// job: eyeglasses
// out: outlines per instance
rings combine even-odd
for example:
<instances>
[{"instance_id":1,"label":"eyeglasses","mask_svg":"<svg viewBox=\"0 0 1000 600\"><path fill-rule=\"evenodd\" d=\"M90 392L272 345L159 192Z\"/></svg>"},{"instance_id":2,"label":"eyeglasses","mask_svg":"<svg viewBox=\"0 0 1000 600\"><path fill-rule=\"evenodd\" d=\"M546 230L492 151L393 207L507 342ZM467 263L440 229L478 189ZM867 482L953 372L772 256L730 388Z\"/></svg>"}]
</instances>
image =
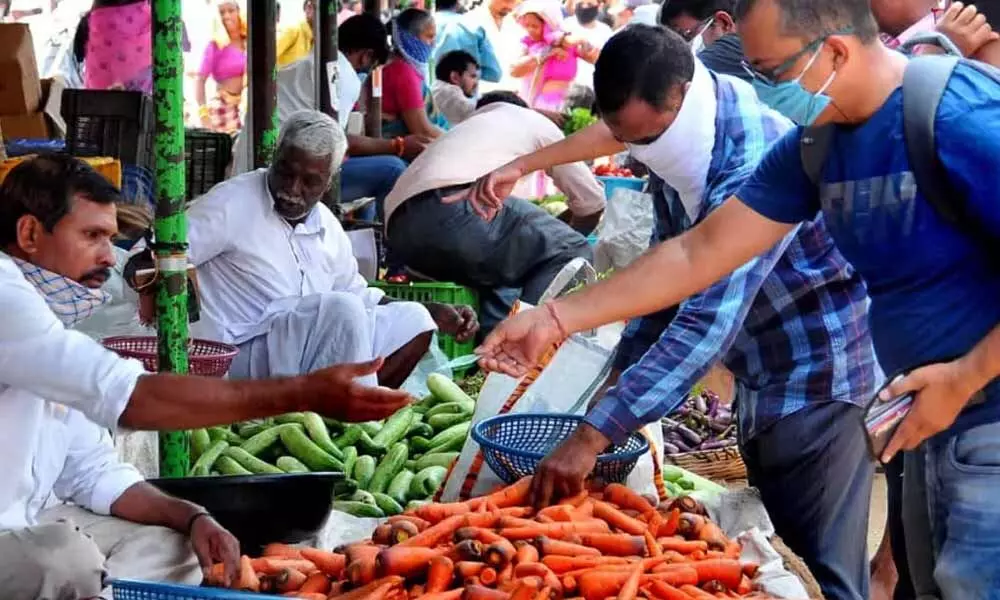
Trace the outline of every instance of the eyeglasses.
<instances>
[{"instance_id":1,"label":"eyeglasses","mask_svg":"<svg viewBox=\"0 0 1000 600\"><path fill-rule=\"evenodd\" d=\"M818 50L827 39L835 35L845 35L853 32L853 27L847 27L824 34L806 45L801 49L783 61L776 67L769 69L760 69L754 66L745 58L741 60L741 66L752 78L768 85L777 85L781 77L802 57L807 54Z\"/></svg>"},{"instance_id":2,"label":"eyeglasses","mask_svg":"<svg viewBox=\"0 0 1000 600\"><path fill-rule=\"evenodd\" d=\"M681 30L677 29L673 30L682 37L685 41L690 42L696 37L708 29L713 24L715 16L712 16L700 22L696 26L686 29Z\"/></svg>"}]
</instances>

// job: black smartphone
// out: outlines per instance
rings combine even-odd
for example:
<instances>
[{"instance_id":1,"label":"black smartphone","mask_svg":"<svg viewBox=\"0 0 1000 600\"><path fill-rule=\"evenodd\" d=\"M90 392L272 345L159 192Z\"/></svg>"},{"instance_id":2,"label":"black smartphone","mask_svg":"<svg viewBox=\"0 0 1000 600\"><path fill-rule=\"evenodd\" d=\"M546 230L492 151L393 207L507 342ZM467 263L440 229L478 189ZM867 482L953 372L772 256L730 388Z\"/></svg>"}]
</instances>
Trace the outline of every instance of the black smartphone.
<instances>
[{"instance_id":1,"label":"black smartphone","mask_svg":"<svg viewBox=\"0 0 1000 600\"><path fill-rule=\"evenodd\" d=\"M914 397L913 394L907 394L885 401L879 400L879 394L892 383L902 378L906 374L900 374L886 383L868 404L863 414L863 425L866 431L869 450L874 458L880 461L882 454L901 422L906 416L912 407Z\"/></svg>"}]
</instances>

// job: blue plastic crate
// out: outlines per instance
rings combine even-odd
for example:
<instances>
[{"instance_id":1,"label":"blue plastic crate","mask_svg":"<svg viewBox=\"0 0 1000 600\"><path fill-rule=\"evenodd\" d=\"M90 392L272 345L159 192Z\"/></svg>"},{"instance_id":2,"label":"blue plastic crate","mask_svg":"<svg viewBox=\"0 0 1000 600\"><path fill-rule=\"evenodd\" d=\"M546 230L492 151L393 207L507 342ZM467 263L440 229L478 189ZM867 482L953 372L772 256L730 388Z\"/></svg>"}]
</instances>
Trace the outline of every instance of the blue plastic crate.
<instances>
[{"instance_id":1,"label":"blue plastic crate","mask_svg":"<svg viewBox=\"0 0 1000 600\"><path fill-rule=\"evenodd\" d=\"M281 599L281 596L242 592L212 588L173 584L157 583L121 579L111 581L113 600L256 600Z\"/></svg>"},{"instance_id":2,"label":"blue plastic crate","mask_svg":"<svg viewBox=\"0 0 1000 600\"><path fill-rule=\"evenodd\" d=\"M510 484L525 476L533 475L539 462L554 448L572 434L583 420L582 416L564 414L523 413L499 415L483 420L472 429L472 438L480 445L487 464L501 479ZM592 476L606 483L623 483L634 468L639 458L649 450L649 442L639 433L633 433L623 444L612 446L609 451L598 456Z\"/></svg>"},{"instance_id":3,"label":"blue plastic crate","mask_svg":"<svg viewBox=\"0 0 1000 600\"><path fill-rule=\"evenodd\" d=\"M606 176L598 176L597 179L603 183L606 200L611 200L615 189L622 188L630 189L638 191L643 191L646 181L640 178L634 178Z\"/></svg>"}]
</instances>

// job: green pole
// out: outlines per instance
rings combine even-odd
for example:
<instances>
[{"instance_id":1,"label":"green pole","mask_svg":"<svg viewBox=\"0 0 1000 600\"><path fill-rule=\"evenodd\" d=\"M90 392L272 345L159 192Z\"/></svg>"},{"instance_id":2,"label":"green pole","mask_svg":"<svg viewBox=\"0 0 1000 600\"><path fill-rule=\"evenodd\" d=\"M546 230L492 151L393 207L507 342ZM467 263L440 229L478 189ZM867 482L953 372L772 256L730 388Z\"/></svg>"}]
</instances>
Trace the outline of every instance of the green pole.
<instances>
[{"instance_id":1,"label":"green pole","mask_svg":"<svg viewBox=\"0 0 1000 600\"><path fill-rule=\"evenodd\" d=\"M276 147L278 134L278 118L276 96L277 91L276 42L276 6L274 0L255 0L250 3L248 37L250 73L250 111L253 136L252 140L253 162L255 168L265 168L269 166Z\"/></svg>"},{"instance_id":2,"label":"green pole","mask_svg":"<svg viewBox=\"0 0 1000 600\"><path fill-rule=\"evenodd\" d=\"M185 211L185 184L183 100L183 72L181 0L153 0L153 65L156 132L154 143L156 185L155 252L159 277L156 294L159 371L186 374L188 370L188 308L186 271L187 227ZM188 437L186 432L165 432L160 434L160 475L166 477L184 477L189 469Z\"/></svg>"}]
</instances>

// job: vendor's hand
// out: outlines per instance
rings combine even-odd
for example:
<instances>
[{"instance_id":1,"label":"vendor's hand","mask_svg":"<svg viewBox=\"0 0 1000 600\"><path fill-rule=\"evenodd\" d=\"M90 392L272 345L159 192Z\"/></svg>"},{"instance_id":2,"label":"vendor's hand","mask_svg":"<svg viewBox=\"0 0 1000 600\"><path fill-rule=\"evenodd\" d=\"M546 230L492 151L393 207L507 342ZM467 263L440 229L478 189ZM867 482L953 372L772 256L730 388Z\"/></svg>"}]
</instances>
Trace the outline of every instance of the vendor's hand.
<instances>
[{"instance_id":1,"label":"vendor's hand","mask_svg":"<svg viewBox=\"0 0 1000 600\"><path fill-rule=\"evenodd\" d=\"M444 203L453 202L467 199L476 213L486 221L492 221L512 192L515 185L525 174L517 161L513 161L479 179L472 188L465 192L444 198Z\"/></svg>"},{"instance_id":2,"label":"vendor's hand","mask_svg":"<svg viewBox=\"0 0 1000 600\"><path fill-rule=\"evenodd\" d=\"M406 160L411 161L420 154L433 139L427 136L414 134L403 137L403 156Z\"/></svg>"},{"instance_id":3,"label":"vendor's hand","mask_svg":"<svg viewBox=\"0 0 1000 600\"><path fill-rule=\"evenodd\" d=\"M361 422L385 419L414 400L407 392L381 387L369 387L355 381L359 377L374 374L381 368L384 361L380 358L365 363L343 364L322 369L305 376L305 385L314 392L310 394L313 398L312 405L308 409L326 416L347 422Z\"/></svg>"},{"instance_id":4,"label":"vendor's hand","mask_svg":"<svg viewBox=\"0 0 1000 600\"><path fill-rule=\"evenodd\" d=\"M530 494L531 504L538 509L548 506L558 499L574 496L584 490L585 481L594 469L597 457L610 442L601 432L586 424L581 424L573 434L551 452L539 463L532 480Z\"/></svg>"},{"instance_id":5,"label":"vendor's hand","mask_svg":"<svg viewBox=\"0 0 1000 600\"><path fill-rule=\"evenodd\" d=\"M891 384L880 393L879 400L886 401L911 393L915 394L911 409L898 427L883 453L882 461L888 463L899 450L911 450L917 447L925 440L950 426L971 398L980 388L975 382L980 379L965 370L962 360L933 364L915 370Z\"/></svg>"},{"instance_id":6,"label":"vendor's hand","mask_svg":"<svg viewBox=\"0 0 1000 600\"><path fill-rule=\"evenodd\" d=\"M545 351L561 340L560 328L547 310L536 308L520 312L499 324L490 334L476 351L481 357L479 363L484 370L503 373L515 377L523 377L530 368L536 365Z\"/></svg>"},{"instance_id":7,"label":"vendor's hand","mask_svg":"<svg viewBox=\"0 0 1000 600\"><path fill-rule=\"evenodd\" d=\"M1000 39L1000 35L993 31L985 16L973 5L965 5L960 2L953 2L936 22L936 31L948 37L961 51L963 56L969 57L989 42Z\"/></svg>"},{"instance_id":8,"label":"vendor's hand","mask_svg":"<svg viewBox=\"0 0 1000 600\"><path fill-rule=\"evenodd\" d=\"M472 338L479 330L479 325L475 311L471 307L464 305L450 305L438 303L428 303L424 305L442 333L454 336L458 342L465 342Z\"/></svg>"},{"instance_id":9,"label":"vendor's hand","mask_svg":"<svg viewBox=\"0 0 1000 600\"><path fill-rule=\"evenodd\" d=\"M240 546L238 541L229 531L225 529L211 516L206 516L195 519L189 534L193 549L206 576L213 564L222 563L224 567L224 582L219 582L228 587L235 579L239 570L240 552Z\"/></svg>"}]
</instances>

